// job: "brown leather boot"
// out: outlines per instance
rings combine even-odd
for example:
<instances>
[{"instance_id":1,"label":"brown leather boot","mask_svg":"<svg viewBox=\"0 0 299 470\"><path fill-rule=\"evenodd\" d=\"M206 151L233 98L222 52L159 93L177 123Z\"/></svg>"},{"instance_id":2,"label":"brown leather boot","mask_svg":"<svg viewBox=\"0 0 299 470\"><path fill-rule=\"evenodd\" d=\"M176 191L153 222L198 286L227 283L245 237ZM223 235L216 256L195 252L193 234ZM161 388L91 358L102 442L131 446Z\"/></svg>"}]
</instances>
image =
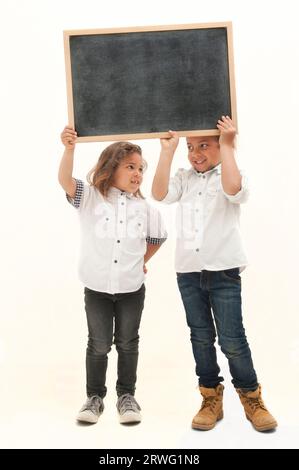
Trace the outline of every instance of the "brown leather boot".
<instances>
[{"instance_id":1,"label":"brown leather boot","mask_svg":"<svg viewBox=\"0 0 299 470\"><path fill-rule=\"evenodd\" d=\"M224 387L221 383L217 387L213 388L208 388L201 386L199 388L200 392L203 397L202 405L200 409L193 419L192 424L192 429L208 430L212 429L215 425L217 421L223 418L223 391Z\"/></svg>"},{"instance_id":2,"label":"brown leather boot","mask_svg":"<svg viewBox=\"0 0 299 470\"><path fill-rule=\"evenodd\" d=\"M245 392L240 389L236 389L239 395L241 401L244 407L245 413L247 418L252 424L257 431L265 431L273 429L278 425L275 419L269 412L265 406L261 396L261 385L259 384L258 388L254 391Z\"/></svg>"}]
</instances>

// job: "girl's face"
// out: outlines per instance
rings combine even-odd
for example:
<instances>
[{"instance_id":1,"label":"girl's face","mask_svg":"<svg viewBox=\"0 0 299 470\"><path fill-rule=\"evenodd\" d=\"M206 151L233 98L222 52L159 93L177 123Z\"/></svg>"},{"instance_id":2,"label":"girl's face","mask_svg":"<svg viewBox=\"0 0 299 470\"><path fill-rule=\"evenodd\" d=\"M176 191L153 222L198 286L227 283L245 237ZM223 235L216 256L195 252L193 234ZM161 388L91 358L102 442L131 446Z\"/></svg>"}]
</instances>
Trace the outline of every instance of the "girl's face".
<instances>
[{"instance_id":1,"label":"girl's face","mask_svg":"<svg viewBox=\"0 0 299 470\"><path fill-rule=\"evenodd\" d=\"M209 170L216 166L220 161L220 150L219 143L212 137L187 137L188 156L189 160L194 169L200 172L204 172Z\"/></svg>"},{"instance_id":2,"label":"girl's face","mask_svg":"<svg viewBox=\"0 0 299 470\"><path fill-rule=\"evenodd\" d=\"M132 153L132 154L122 159L114 174L113 180L112 182L113 186L123 191L131 193L135 193L139 188L143 179L143 164L141 155L137 153Z\"/></svg>"}]
</instances>

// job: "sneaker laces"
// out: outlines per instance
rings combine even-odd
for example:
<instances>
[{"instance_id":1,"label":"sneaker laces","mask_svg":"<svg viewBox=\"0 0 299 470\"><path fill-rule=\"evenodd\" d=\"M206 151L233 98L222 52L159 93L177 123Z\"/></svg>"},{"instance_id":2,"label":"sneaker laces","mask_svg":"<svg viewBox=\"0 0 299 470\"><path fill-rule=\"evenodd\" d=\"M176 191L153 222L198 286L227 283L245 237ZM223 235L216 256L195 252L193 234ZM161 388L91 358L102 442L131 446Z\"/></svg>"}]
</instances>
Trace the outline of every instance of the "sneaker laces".
<instances>
[{"instance_id":1,"label":"sneaker laces","mask_svg":"<svg viewBox=\"0 0 299 470\"><path fill-rule=\"evenodd\" d=\"M93 412L93 413L97 413L103 409L102 399L99 396L95 395L96 396L89 397L86 402L82 410L82 411L89 410Z\"/></svg>"},{"instance_id":2,"label":"sneaker laces","mask_svg":"<svg viewBox=\"0 0 299 470\"><path fill-rule=\"evenodd\" d=\"M133 395L129 394L126 394L119 397L117 405L118 409L121 413L128 411L130 411L137 412L141 410L140 406L138 404Z\"/></svg>"}]
</instances>

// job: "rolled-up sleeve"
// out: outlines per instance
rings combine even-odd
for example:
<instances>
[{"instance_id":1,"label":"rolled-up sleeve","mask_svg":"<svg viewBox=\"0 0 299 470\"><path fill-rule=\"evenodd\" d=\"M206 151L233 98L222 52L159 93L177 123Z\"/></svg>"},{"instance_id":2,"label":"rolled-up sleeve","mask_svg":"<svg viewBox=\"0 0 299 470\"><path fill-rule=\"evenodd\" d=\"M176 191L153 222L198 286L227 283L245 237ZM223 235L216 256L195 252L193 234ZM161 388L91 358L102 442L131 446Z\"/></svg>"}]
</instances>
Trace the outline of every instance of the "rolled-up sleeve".
<instances>
[{"instance_id":1,"label":"rolled-up sleeve","mask_svg":"<svg viewBox=\"0 0 299 470\"><path fill-rule=\"evenodd\" d=\"M174 177L170 178L168 190L168 192L164 199L163 198L160 202L168 204L174 203L180 200L180 199L182 195L182 180L183 174L185 170L183 169L179 169L175 175Z\"/></svg>"},{"instance_id":2,"label":"rolled-up sleeve","mask_svg":"<svg viewBox=\"0 0 299 470\"><path fill-rule=\"evenodd\" d=\"M238 193L234 195L230 195L226 193L223 191L225 196L230 202L236 204L246 203L249 197L249 193L248 178L244 175L240 175L242 176L241 183L241 188Z\"/></svg>"},{"instance_id":3,"label":"rolled-up sleeve","mask_svg":"<svg viewBox=\"0 0 299 470\"><path fill-rule=\"evenodd\" d=\"M89 190L90 187L83 182L82 180L78 179L75 178L76 184L76 191L75 196L76 197L72 198L66 193L66 197L69 203L74 207L79 210L81 210L86 202L87 198L88 198Z\"/></svg>"},{"instance_id":4,"label":"rolled-up sleeve","mask_svg":"<svg viewBox=\"0 0 299 470\"><path fill-rule=\"evenodd\" d=\"M161 244L165 242L167 238L167 232L161 215L159 211L154 207L148 205L147 212L147 229L146 242L150 244L155 244L153 245Z\"/></svg>"}]
</instances>

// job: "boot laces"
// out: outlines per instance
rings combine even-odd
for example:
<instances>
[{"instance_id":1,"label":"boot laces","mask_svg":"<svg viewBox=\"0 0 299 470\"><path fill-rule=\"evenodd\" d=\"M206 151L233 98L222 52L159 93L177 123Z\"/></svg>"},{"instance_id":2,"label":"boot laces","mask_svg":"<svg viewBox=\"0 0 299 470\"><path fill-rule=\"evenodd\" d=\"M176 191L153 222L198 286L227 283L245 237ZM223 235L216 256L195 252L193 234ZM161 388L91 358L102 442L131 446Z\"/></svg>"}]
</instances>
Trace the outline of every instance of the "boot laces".
<instances>
[{"instance_id":1,"label":"boot laces","mask_svg":"<svg viewBox=\"0 0 299 470\"><path fill-rule=\"evenodd\" d=\"M202 402L201 410L205 408L209 408L213 411L214 411L217 401L217 397L215 396L211 396L207 397L204 397L203 404Z\"/></svg>"},{"instance_id":2,"label":"boot laces","mask_svg":"<svg viewBox=\"0 0 299 470\"><path fill-rule=\"evenodd\" d=\"M254 412L258 409L261 409L267 411L267 410L264 404L262 399L260 397L254 398L248 398L247 396L248 403L251 408Z\"/></svg>"}]
</instances>

